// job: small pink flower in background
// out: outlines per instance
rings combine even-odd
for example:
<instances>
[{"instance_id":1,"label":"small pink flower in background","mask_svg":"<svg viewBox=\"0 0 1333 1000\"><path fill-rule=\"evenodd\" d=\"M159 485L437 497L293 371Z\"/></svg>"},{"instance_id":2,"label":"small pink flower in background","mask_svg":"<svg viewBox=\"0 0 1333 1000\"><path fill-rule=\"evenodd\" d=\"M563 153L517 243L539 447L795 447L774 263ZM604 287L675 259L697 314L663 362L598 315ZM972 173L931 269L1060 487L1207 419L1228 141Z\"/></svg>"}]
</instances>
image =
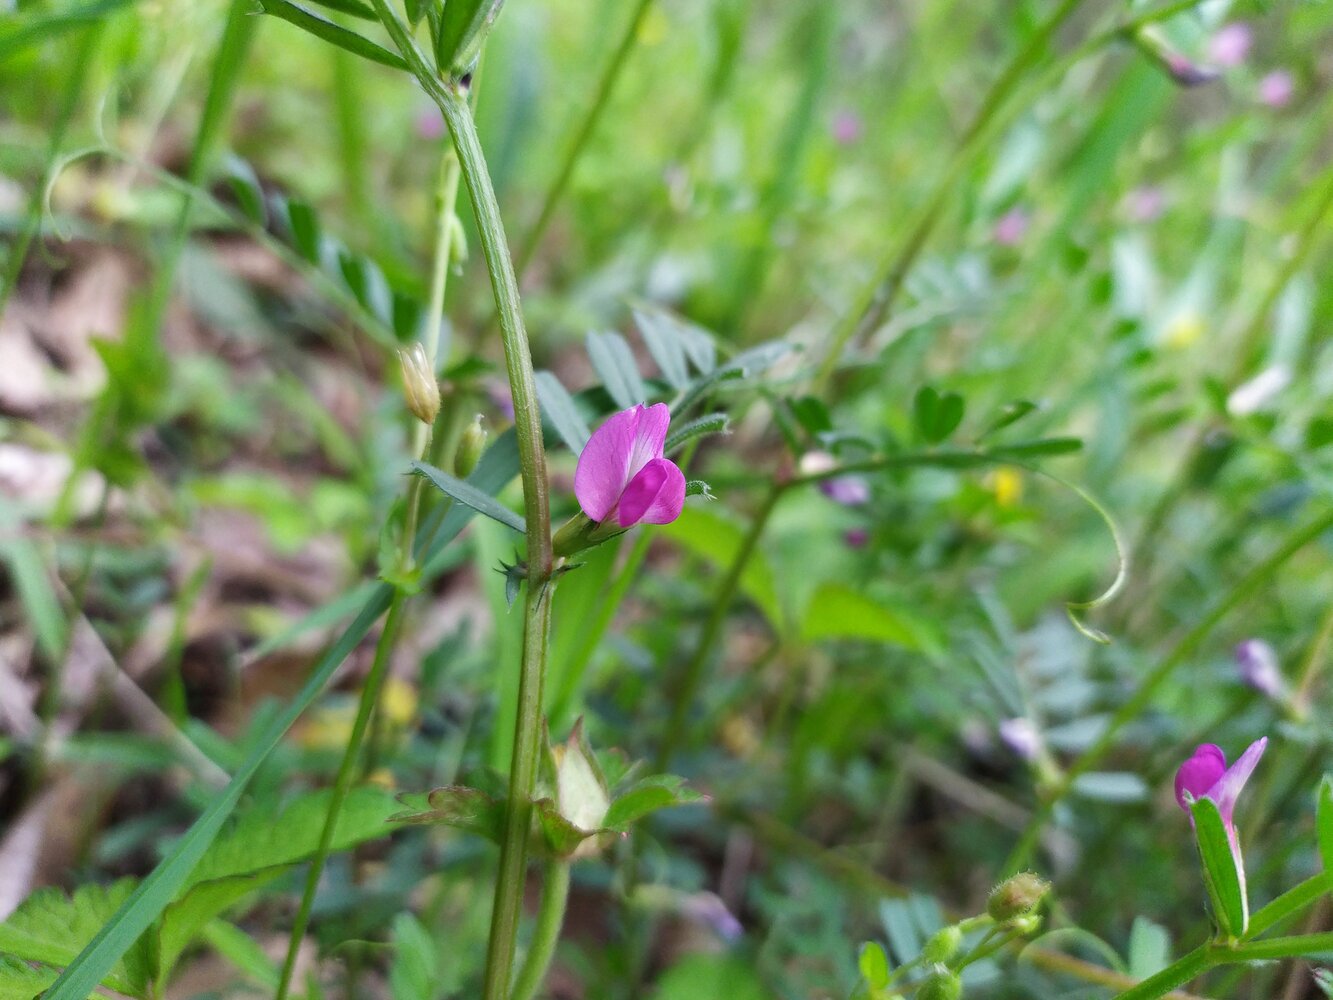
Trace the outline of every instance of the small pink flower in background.
<instances>
[{"instance_id":1,"label":"small pink flower in background","mask_svg":"<svg viewBox=\"0 0 1333 1000\"><path fill-rule=\"evenodd\" d=\"M1024 717L1017 717L1000 721L998 731L1001 740L1009 750L1022 760L1031 762L1037 758L1041 748L1041 738L1036 728L1030 720Z\"/></svg>"},{"instance_id":2,"label":"small pink flower in background","mask_svg":"<svg viewBox=\"0 0 1333 1000\"><path fill-rule=\"evenodd\" d=\"M1231 22L1217 31L1210 40L1208 47L1208 57L1214 63L1223 67L1235 67L1244 63L1252 46L1252 33L1248 25L1242 22Z\"/></svg>"},{"instance_id":3,"label":"small pink flower in background","mask_svg":"<svg viewBox=\"0 0 1333 1000\"><path fill-rule=\"evenodd\" d=\"M1258 96L1260 101L1270 108L1279 109L1285 107L1292 99L1294 92L1294 81L1292 75L1284 70L1275 70L1265 75L1258 84Z\"/></svg>"},{"instance_id":4,"label":"small pink flower in background","mask_svg":"<svg viewBox=\"0 0 1333 1000\"><path fill-rule=\"evenodd\" d=\"M851 145L858 141L863 133L863 124L861 118L854 112L847 110L837 112L832 125L832 133L835 140L839 145Z\"/></svg>"},{"instance_id":5,"label":"small pink flower in background","mask_svg":"<svg viewBox=\"0 0 1333 1000\"><path fill-rule=\"evenodd\" d=\"M662 456L671 415L666 404L659 403L650 407L641 404L613 415L594 432L579 457L575 475L575 496L588 519L599 523L613 519L623 529L639 523L664 524L674 521L680 514L684 503L686 483L682 472L675 463Z\"/></svg>"},{"instance_id":6,"label":"small pink flower in background","mask_svg":"<svg viewBox=\"0 0 1333 1000\"><path fill-rule=\"evenodd\" d=\"M1285 693L1285 686L1275 649L1262 639L1250 639L1240 643L1234 648L1239 677L1244 684L1274 701L1282 699Z\"/></svg>"},{"instance_id":7,"label":"small pink flower in background","mask_svg":"<svg viewBox=\"0 0 1333 1000\"><path fill-rule=\"evenodd\" d=\"M857 506L867 503L870 498L870 490L869 485L865 479L859 476L841 476L821 481L820 486L821 491L828 497L838 503L847 506Z\"/></svg>"},{"instance_id":8,"label":"small pink flower in background","mask_svg":"<svg viewBox=\"0 0 1333 1000\"><path fill-rule=\"evenodd\" d=\"M417 113L414 120L414 129L418 137L425 140L437 140L443 137L445 133L445 124L439 109L433 106L427 106Z\"/></svg>"},{"instance_id":9,"label":"small pink flower in background","mask_svg":"<svg viewBox=\"0 0 1333 1000\"><path fill-rule=\"evenodd\" d=\"M1130 193L1127 200L1129 215L1135 222L1151 222L1159 218L1165 208L1166 200L1165 194L1160 187L1148 185L1137 188Z\"/></svg>"},{"instance_id":10,"label":"small pink flower in background","mask_svg":"<svg viewBox=\"0 0 1333 1000\"><path fill-rule=\"evenodd\" d=\"M1165 55L1165 64L1168 71L1174 81L1182 86L1189 87L1195 87L1209 83L1219 78L1221 72L1211 67L1205 67L1193 62L1179 53L1172 52Z\"/></svg>"},{"instance_id":11,"label":"small pink flower in background","mask_svg":"<svg viewBox=\"0 0 1333 1000\"><path fill-rule=\"evenodd\" d=\"M846 530L843 535L844 542L849 548L858 549L863 547L869 542L869 533L867 529L863 528L852 528Z\"/></svg>"},{"instance_id":12,"label":"small pink flower in background","mask_svg":"<svg viewBox=\"0 0 1333 1000\"><path fill-rule=\"evenodd\" d=\"M1020 207L1014 207L1007 212L994 224L993 237L996 243L1002 246L1016 246L1027 233L1030 223L1030 219L1027 211Z\"/></svg>"}]
</instances>

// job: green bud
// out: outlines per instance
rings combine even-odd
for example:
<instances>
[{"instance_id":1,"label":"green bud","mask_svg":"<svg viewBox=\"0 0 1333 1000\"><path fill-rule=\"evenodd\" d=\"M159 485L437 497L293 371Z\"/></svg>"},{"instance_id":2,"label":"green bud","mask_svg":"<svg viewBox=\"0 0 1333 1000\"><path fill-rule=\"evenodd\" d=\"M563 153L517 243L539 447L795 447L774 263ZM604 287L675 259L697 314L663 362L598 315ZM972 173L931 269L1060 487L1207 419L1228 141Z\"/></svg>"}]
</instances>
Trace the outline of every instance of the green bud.
<instances>
[{"instance_id":1,"label":"green bud","mask_svg":"<svg viewBox=\"0 0 1333 1000\"><path fill-rule=\"evenodd\" d=\"M483 416L478 414L462 433L455 456L454 471L457 478L466 478L475 468L485 447L488 435Z\"/></svg>"},{"instance_id":2,"label":"green bud","mask_svg":"<svg viewBox=\"0 0 1333 1000\"><path fill-rule=\"evenodd\" d=\"M1008 927L1017 934L1024 936L1032 934L1039 929L1042 919L1040 915L1035 913L1031 913L1015 919L1008 924Z\"/></svg>"},{"instance_id":3,"label":"green bud","mask_svg":"<svg viewBox=\"0 0 1333 1000\"><path fill-rule=\"evenodd\" d=\"M580 717L567 741L552 748L555 766L556 802L560 815L572 826L587 833L599 832L611 802L605 779L582 732L582 720ZM582 841L571 855L576 858L595 855L600 845L598 837L591 837Z\"/></svg>"},{"instance_id":4,"label":"green bud","mask_svg":"<svg viewBox=\"0 0 1333 1000\"><path fill-rule=\"evenodd\" d=\"M961 945L963 936L961 930L956 926L951 925L942 929L929 939L923 947L921 953L922 960L930 965L946 963L957 953Z\"/></svg>"},{"instance_id":5,"label":"green bud","mask_svg":"<svg viewBox=\"0 0 1333 1000\"><path fill-rule=\"evenodd\" d=\"M943 967L937 969L932 975L921 983L916 992L916 1000L959 1000L963 993L962 983L958 976Z\"/></svg>"},{"instance_id":6,"label":"green bud","mask_svg":"<svg viewBox=\"0 0 1333 1000\"><path fill-rule=\"evenodd\" d=\"M410 410L419 420L428 425L432 424L440 409L440 396L439 387L423 347L419 342L398 352L406 401Z\"/></svg>"},{"instance_id":7,"label":"green bud","mask_svg":"<svg viewBox=\"0 0 1333 1000\"><path fill-rule=\"evenodd\" d=\"M450 264L456 268L461 268L467 261L469 257L469 251L466 232L457 214L451 215L447 224L449 229L449 248Z\"/></svg>"},{"instance_id":8,"label":"green bud","mask_svg":"<svg viewBox=\"0 0 1333 1000\"><path fill-rule=\"evenodd\" d=\"M1050 889L1050 883L1031 872L1022 872L1003 882L992 891L987 901L987 913L998 923L1003 924L1028 914L1035 909Z\"/></svg>"}]
</instances>

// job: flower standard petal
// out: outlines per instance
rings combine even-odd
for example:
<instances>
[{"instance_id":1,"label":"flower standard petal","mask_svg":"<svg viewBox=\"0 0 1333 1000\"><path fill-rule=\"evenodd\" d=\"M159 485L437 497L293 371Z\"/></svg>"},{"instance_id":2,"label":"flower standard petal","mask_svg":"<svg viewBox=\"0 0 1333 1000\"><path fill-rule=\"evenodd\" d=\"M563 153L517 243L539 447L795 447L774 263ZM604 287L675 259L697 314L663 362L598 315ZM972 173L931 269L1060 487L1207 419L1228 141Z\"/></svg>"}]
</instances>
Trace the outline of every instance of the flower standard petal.
<instances>
[{"instance_id":1,"label":"flower standard petal","mask_svg":"<svg viewBox=\"0 0 1333 1000\"><path fill-rule=\"evenodd\" d=\"M649 407L640 404L634 409L637 413L637 423L634 441L627 465L625 481L626 486L651 460L662 458L668 429L671 417L668 406L662 402Z\"/></svg>"},{"instance_id":2,"label":"flower standard petal","mask_svg":"<svg viewBox=\"0 0 1333 1000\"><path fill-rule=\"evenodd\" d=\"M1211 744L1204 744L1197 747L1194 754L1181 765L1175 776L1175 790L1176 798L1181 807L1188 812L1189 806L1185 798L1185 792L1195 799L1206 796L1226 771L1225 755L1218 746Z\"/></svg>"},{"instance_id":3,"label":"flower standard petal","mask_svg":"<svg viewBox=\"0 0 1333 1000\"><path fill-rule=\"evenodd\" d=\"M1223 820L1230 832L1234 830L1233 815L1236 801L1266 748L1268 738L1264 737L1252 743L1236 762L1222 773L1206 793L1217 805Z\"/></svg>"},{"instance_id":4,"label":"flower standard petal","mask_svg":"<svg viewBox=\"0 0 1333 1000\"><path fill-rule=\"evenodd\" d=\"M676 520L683 506L686 486L683 473L672 461L662 458L657 458L648 462L631 481L622 494L617 514L619 523L623 528L639 523L664 524Z\"/></svg>"},{"instance_id":5,"label":"flower standard petal","mask_svg":"<svg viewBox=\"0 0 1333 1000\"><path fill-rule=\"evenodd\" d=\"M575 474L575 495L583 511L592 521L601 522L614 510L631 475L629 468L638 440L641 415L644 408L640 406L614 414L593 433L580 455Z\"/></svg>"}]
</instances>

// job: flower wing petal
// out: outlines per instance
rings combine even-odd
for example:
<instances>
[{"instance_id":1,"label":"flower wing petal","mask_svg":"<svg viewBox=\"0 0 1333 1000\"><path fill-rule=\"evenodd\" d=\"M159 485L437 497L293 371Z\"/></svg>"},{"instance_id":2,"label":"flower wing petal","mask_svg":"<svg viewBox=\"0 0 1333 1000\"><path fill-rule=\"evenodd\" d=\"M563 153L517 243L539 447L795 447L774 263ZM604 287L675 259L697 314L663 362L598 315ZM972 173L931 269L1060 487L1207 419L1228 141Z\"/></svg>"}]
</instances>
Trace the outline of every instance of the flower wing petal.
<instances>
[{"instance_id":1,"label":"flower wing petal","mask_svg":"<svg viewBox=\"0 0 1333 1000\"><path fill-rule=\"evenodd\" d=\"M1175 792L1178 803L1188 812L1190 808L1184 798L1186 791L1195 799L1207 796L1226 771L1225 755L1218 746L1211 744L1204 744L1197 747L1194 754L1181 765L1175 776Z\"/></svg>"},{"instance_id":2,"label":"flower wing petal","mask_svg":"<svg viewBox=\"0 0 1333 1000\"><path fill-rule=\"evenodd\" d=\"M621 527L627 527L639 523L664 524L676 520L683 507L686 485L682 471L669 459L655 458L648 462L626 487L620 499L618 518Z\"/></svg>"},{"instance_id":3,"label":"flower wing petal","mask_svg":"<svg viewBox=\"0 0 1333 1000\"><path fill-rule=\"evenodd\" d=\"M629 468L637 444L643 406L615 413L593 433L580 455L575 473L574 490L581 509L592 520L598 522L605 520L615 508L626 485L632 477Z\"/></svg>"}]
</instances>

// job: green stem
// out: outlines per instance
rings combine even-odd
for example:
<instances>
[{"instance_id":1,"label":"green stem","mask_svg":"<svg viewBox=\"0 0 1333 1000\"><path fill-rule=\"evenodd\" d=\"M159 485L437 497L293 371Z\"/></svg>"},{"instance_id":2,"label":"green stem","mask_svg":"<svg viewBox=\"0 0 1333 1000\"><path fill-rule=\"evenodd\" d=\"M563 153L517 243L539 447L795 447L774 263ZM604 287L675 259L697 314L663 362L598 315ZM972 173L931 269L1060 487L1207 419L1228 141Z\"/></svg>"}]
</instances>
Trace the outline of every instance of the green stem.
<instances>
[{"instance_id":1,"label":"green stem","mask_svg":"<svg viewBox=\"0 0 1333 1000\"><path fill-rule=\"evenodd\" d=\"M517 978L510 1000L532 1000L543 982L554 954L564 920L570 884L571 862L567 859L553 859L547 863L542 898L537 917L533 940Z\"/></svg>"},{"instance_id":2,"label":"green stem","mask_svg":"<svg viewBox=\"0 0 1333 1000\"><path fill-rule=\"evenodd\" d=\"M1252 939L1274 926L1301 911L1333 891L1333 872L1323 872L1304 881L1281 895L1253 914L1249 922L1247 938Z\"/></svg>"},{"instance_id":3,"label":"green stem","mask_svg":"<svg viewBox=\"0 0 1333 1000\"><path fill-rule=\"evenodd\" d=\"M1135 692L1112 716L1101 734L1068 769L1050 791L1034 814L1005 866L1006 873L1018 871L1028 863L1042 828L1055 806L1071 788L1074 780L1097 764L1111 747L1120 730L1148 706L1163 683L1196 652L1212 631L1228 614L1265 584L1279 567L1306 545L1333 527L1333 511L1328 511L1291 534L1287 540L1247 573L1179 640L1162 661L1143 681Z\"/></svg>"},{"instance_id":4,"label":"green stem","mask_svg":"<svg viewBox=\"0 0 1333 1000\"><path fill-rule=\"evenodd\" d=\"M518 286L496 198L465 92L457 81L443 82L433 71L387 0L372 0L378 17L421 85L440 107L458 155L463 181L467 185L498 312L507 374L512 397L525 510L527 577L524 635L518 698L518 711L483 991L484 1000L507 1000L523 898L527 847L541 736L542 693L549 642L553 560L544 442L529 346L521 310Z\"/></svg>"},{"instance_id":5,"label":"green stem","mask_svg":"<svg viewBox=\"0 0 1333 1000\"><path fill-rule=\"evenodd\" d=\"M389 607L387 618L377 644L373 664L362 690L355 719L340 764L318 846L310 864L300 905L290 934L288 947L274 1000L285 1000L289 992L298 951L308 925L314 898L333 839L339 815L352 783L360 750L371 715L387 676L391 650L396 639L404 604L404 592L395 588Z\"/></svg>"},{"instance_id":6,"label":"green stem","mask_svg":"<svg viewBox=\"0 0 1333 1000\"><path fill-rule=\"evenodd\" d=\"M1323 932L1241 943L1233 946L1217 946L1214 950L1214 961L1218 964L1245 961L1264 961L1305 956L1333 951L1333 932Z\"/></svg>"},{"instance_id":7,"label":"green stem","mask_svg":"<svg viewBox=\"0 0 1333 1000\"><path fill-rule=\"evenodd\" d=\"M732 601L749 560L756 550L758 542L778 501L785 491L785 483L774 481L754 517L748 531L737 550L712 602L709 616L694 652L674 693L669 723L660 745L655 767L656 772L665 772L670 764L670 758L680 742L687 714L701 682L709 656L721 632Z\"/></svg>"},{"instance_id":8,"label":"green stem","mask_svg":"<svg viewBox=\"0 0 1333 1000\"><path fill-rule=\"evenodd\" d=\"M1119 994L1116 1000L1152 1000L1188 983L1211 965L1208 946L1201 946L1137 985Z\"/></svg>"},{"instance_id":9,"label":"green stem","mask_svg":"<svg viewBox=\"0 0 1333 1000\"><path fill-rule=\"evenodd\" d=\"M583 153L602 115L629 56L635 47L645 18L654 0L637 0L637 4L610 60L599 79L591 105L569 144L557 174L546 194L536 221L525 237L517 258L517 272L520 276L525 272Z\"/></svg>"}]
</instances>

